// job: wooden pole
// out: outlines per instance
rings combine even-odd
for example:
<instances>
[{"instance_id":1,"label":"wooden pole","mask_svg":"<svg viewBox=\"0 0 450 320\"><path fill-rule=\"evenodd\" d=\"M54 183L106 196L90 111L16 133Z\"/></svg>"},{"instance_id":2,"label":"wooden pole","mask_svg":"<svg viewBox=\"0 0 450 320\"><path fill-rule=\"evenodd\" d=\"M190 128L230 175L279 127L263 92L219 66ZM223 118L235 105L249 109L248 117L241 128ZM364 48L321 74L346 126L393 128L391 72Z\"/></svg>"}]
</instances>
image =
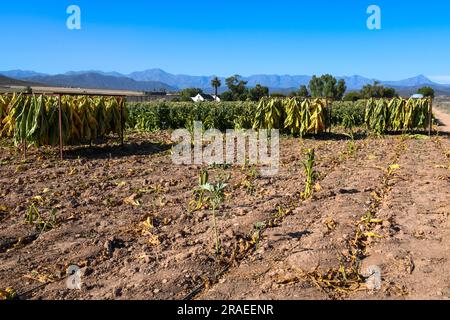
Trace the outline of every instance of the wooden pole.
<instances>
[{"instance_id":1,"label":"wooden pole","mask_svg":"<svg viewBox=\"0 0 450 320\"><path fill-rule=\"evenodd\" d=\"M331 135L332 129L332 111L333 103L333 99L330 99L329 112L329 122L330 120L329 128L329 132Z\"/></svg>"},{"instance_id":2,"label":"wooden pole","mask_svg":"<svg viewBox=\"0 0 450 320\"><path fill-rule=\"evenodd\" d=\"M432 133L433 121L433 99L431 96L429 99L429 131L429 135L431 138Z\"/></svg>"},{"instance_id":3,"label":"wooden pole","mask_svg":"<svg viewBox=\"0 0 450 320\"><path fill-rule=\"evenodd\" d=\"M121 146L125 145L124 144L124 136L123 119L123 105L124 101L123 98L118 98L118 99L120 106L120 134Z\"/></svg>"},{"instance_id":4,"label":"wooden pole","mask_svg":"<svg viewBox=\"0 0 450 320\"><path fill-rule=\"evenodd\" d=\"M24 137L23 142L23 157L25 161L27 158L27 146L26 137Z\"/></svg>"},{"instance_id":5,"label":"wooden pole","mask_svg":"<svg viewBox=\"0 0 450 320\"><path fill-rule=\"evenodd\" d=\"M23 157L25 161L27 158L27 132L21 134L24 134L22 142L23 142ZM27 105L26 102L24 107L25 109Z\"/></svg>"},{"instance_id":6,"label":"wooden pole","mask_svg":"<svg viewBox=\"0 0 450 320\"><path fill-rule=\"evenodd\" d=\"M63 142L62 123L62 111L61 100L61 96L59 93L58 98L59 117L59 140L60 156L60 160L63 161Z\"/></svg>"}]
</instances>

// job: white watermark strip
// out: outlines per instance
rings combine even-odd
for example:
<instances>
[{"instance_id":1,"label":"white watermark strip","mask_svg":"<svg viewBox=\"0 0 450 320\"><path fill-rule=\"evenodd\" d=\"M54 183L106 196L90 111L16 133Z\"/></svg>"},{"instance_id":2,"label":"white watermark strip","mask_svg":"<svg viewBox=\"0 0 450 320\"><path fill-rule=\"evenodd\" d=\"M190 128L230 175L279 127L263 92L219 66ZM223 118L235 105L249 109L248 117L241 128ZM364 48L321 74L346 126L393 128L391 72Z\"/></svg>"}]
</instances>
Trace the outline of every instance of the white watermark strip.
<instances>
[{"instance_id":1,"label":"white watermark strip","mask_svg":"<svg viewBox=\"0 0 450 320\"><path fill-rule=\"evenodd\" d=\"M172 159L174 164L179 165L219 165L223 164L236 165L243 165L247 164L260 166L262 176L272 176L277 174L279 170L280 152L280 144L279 130L227 130L225 134L216 129L211 129L203 132L203 126L201 122L195 122L193 132L186 129L180 129L173 132L171 140L178 144L173 148Z\"/></svg>"}]
</instances>

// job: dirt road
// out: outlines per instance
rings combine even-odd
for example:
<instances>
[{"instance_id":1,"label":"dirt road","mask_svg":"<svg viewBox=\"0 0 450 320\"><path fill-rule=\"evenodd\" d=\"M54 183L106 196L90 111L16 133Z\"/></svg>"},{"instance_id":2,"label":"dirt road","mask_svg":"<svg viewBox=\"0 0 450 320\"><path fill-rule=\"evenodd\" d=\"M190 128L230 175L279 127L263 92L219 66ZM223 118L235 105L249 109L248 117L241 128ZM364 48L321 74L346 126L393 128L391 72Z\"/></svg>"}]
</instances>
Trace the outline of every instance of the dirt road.
<instances>
[{"instance_id":1,"label":"dirt road","mask_svg":"<svg viewBox=\"0 0 450 320\"><path fill-rule=\"evenodd\" d=\"M435 116L440 122L442 125L438 127L439 131L442 132L446 132L450 133L450 114L446 113L445 113L439 109L435 108L433 111Z\"/></svg>"}]
</instances>

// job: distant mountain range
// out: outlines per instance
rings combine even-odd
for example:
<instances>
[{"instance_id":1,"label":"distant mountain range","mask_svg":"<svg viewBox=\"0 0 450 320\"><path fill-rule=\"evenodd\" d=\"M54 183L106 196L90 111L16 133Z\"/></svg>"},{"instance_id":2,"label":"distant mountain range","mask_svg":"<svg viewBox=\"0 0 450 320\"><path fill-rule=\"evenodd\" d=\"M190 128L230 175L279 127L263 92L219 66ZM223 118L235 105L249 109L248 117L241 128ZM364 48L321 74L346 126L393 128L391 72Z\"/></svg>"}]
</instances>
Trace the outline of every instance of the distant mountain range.
<instances>
[{"instance_id":1,"label":"distant mountain range","mask_svg":"<svg viewBox=\"0 0 450 320\"><path fill-rule=\"evenodd\" d=\"M212 92L211 81L215 76L198 76L170 74L160 69L150 69L144 71L122 74L115 72L106 72L93 70L89 71L72 71L58 75L49 75L32 71L16 70L0 72L0 74L13 79L55 86L106 89L118 89L140 91L177 91L181 89L194 87L202 89L207 92ZM302 85L307 85L312 77L308 75L271 75L262 74L243 77L250 87L260 84L269 87L272 92L287 93L297 89ZM444 85L433 82L423 75L419 76L398 81L378 81L384 85L394 88L402 94L407 95L414 93L422 86L432 86L439 95L450 95L450 85ZM368 84L372 84L378 80L355 75L338 77L346 81L348 91L357 90ZM222 81L221 93L226 90L225 77L219 77Z\"/></svg>"},{"instance_id":2,"label":"distant mountain range","mask_svg":"<svg viewBox=\"0 0 450 320\"><path fill-rule=\"evenodd\" d=\"M3 75L15 79L52 86L78 88L101 89L121 90L144 91L175 91L178 89L158 81L137 81L116 73L114 75L98 71L80 72L69 72L65 74L55 75L50 75L29 71L14 70L14 71L0 72Z\"/></svg>"},{"instance_id":3,"label":"distant mountain range","mask_svg":"<svg viewBox=\"0 0 450 320\"><path fill-rule=\"evenodd\" d=\"M0 86L35 86L39 84L20 80L14 79L9 77L3 76L0 73Z\"/></svg>"},{"instance_id":4,"label":"distant mountain range","mask_svg":"<svg viewBox=\"0 0 450 320\"><path fill-rule=\"evenodd\" d=\"M46 84L45 85L81 88L100 89L122 90L143 91L175 91L178 89L158 81L136 81L127 77L123 77L113 76L89 72L91 73L76 73L60 75L45 75L35 76L24 79L24 80Z\"/></svg>"}]
</instances>

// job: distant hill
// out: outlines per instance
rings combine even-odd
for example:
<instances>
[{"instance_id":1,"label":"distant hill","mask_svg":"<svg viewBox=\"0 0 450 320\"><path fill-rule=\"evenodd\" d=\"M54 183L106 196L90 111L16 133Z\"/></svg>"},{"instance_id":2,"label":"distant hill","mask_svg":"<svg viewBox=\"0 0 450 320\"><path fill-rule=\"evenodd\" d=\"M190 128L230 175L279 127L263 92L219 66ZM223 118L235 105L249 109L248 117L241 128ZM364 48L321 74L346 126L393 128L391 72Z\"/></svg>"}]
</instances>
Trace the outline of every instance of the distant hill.
<instances>
[{"instance_id":1,"label":"distant hill","mask_svg":"<svg viewBox=\"0 0 450 320\"><path fill-rule=\"evenodd\" d=\"M106 76L123 77L125 77L126 76L117 72L105 72L97 70L92 70L88 71L69 71L63 74L66 75L80 75L85 74L94 73Z\"/></svg>"},{"instance_id":2,"label":"distant hill","mask_svg":"<svg viewBox=\"0 0 450 320\"><path fill-rule=\"evenodd\" d=\"M151 69L146 71L138 72L134 72L128 75L127 76L137 81L159 81L180 89L196 87L197 88L210 88L213 76L201 76L179 75L174 75L166 72L160 69ZM225 78L221 78L223 84L225 84L224 79Z\"/></svg>"},{"instance_id":3,"label":"distant hill","mask_svg":"<svg viewBox=\"0 0 450 320\"><path fill-rule=\"evenodd\" d=\"M177 89L164 83L157 81L138 81L125 77L110 76L97 73L71 73L73 74L56 75L52 76L46 75L34 76L26 79L33 82L37 82L53 86L64 87L99 89L146 91L174 91Z\"/></svg>"},{"instance_id":4,"label":"distant hill","mask_svg":"<svg viewBox=\"0 0 450 320\"><path fill-rule=\"evenodd\" d=\"M177 91L181 89L194 87L203 89L207 93L212 93L211 80L216 76L197 76L172 74L160 69L150 69L144 71L134 72L127 75L116 72L90 71L72 71L59 75L48 75L32 71L25 71L17 70L0 72L8 77L23 80L43 83L54 86L76 87L106 89L115 89L145 91ZM422 86L430 86L435 89L438 95L450 95L450 85L444 85L433 82L424 75L397 81L382 81L357 75L351 76L340 76L336 77L346 81L348 91L359 90L367 84L372 84L377 81L386 86L396 88L402 95L408 95L415 92ZM257 84L269 87L271 92L288 93L297 89L302 85L307 85L312 77L308 75L275 75L260 74L242 78L248 82L248 86L253 87ZM223 82L219 92L227 90L224 77L218 77Z\"/></svg>"},{"instance_id":5,"label":"distant hill","mask_svg":"<svg viewBox=\"0 0 450 320\"><path fill-rule=\"evenodd\" d=\"M9 78L17 79L22 80L32 77L37 76L44 75L46 74L35 72L36 71L17 70L11 70L9 71L0 71L0 74Z\"/></svg>"},{"instance_id":6,"label":"distant hill","mask_svg":"<svg viewBox=\"0 0 450 320\"><path fill-rule=\"evenodd\" d=\"M40 85L37 83L30 82L14 79L0 75L0 86L31 86Z\"/></svg>"},{"instance_id":7,"label":"distant hill","mask_svg":"<svg viewBox=\"0 0 450 320\"><path fill-rule=\"evenodd\" d=\"M389 86L389 85L393 86L402 87L422 87L426 85L432 86L435 85L440 85L438 84L433 82L429 79L423 75L419 75L419 76L398 81L383 81L382 83L385 85Z\"/></svg>"}]
</instances>

